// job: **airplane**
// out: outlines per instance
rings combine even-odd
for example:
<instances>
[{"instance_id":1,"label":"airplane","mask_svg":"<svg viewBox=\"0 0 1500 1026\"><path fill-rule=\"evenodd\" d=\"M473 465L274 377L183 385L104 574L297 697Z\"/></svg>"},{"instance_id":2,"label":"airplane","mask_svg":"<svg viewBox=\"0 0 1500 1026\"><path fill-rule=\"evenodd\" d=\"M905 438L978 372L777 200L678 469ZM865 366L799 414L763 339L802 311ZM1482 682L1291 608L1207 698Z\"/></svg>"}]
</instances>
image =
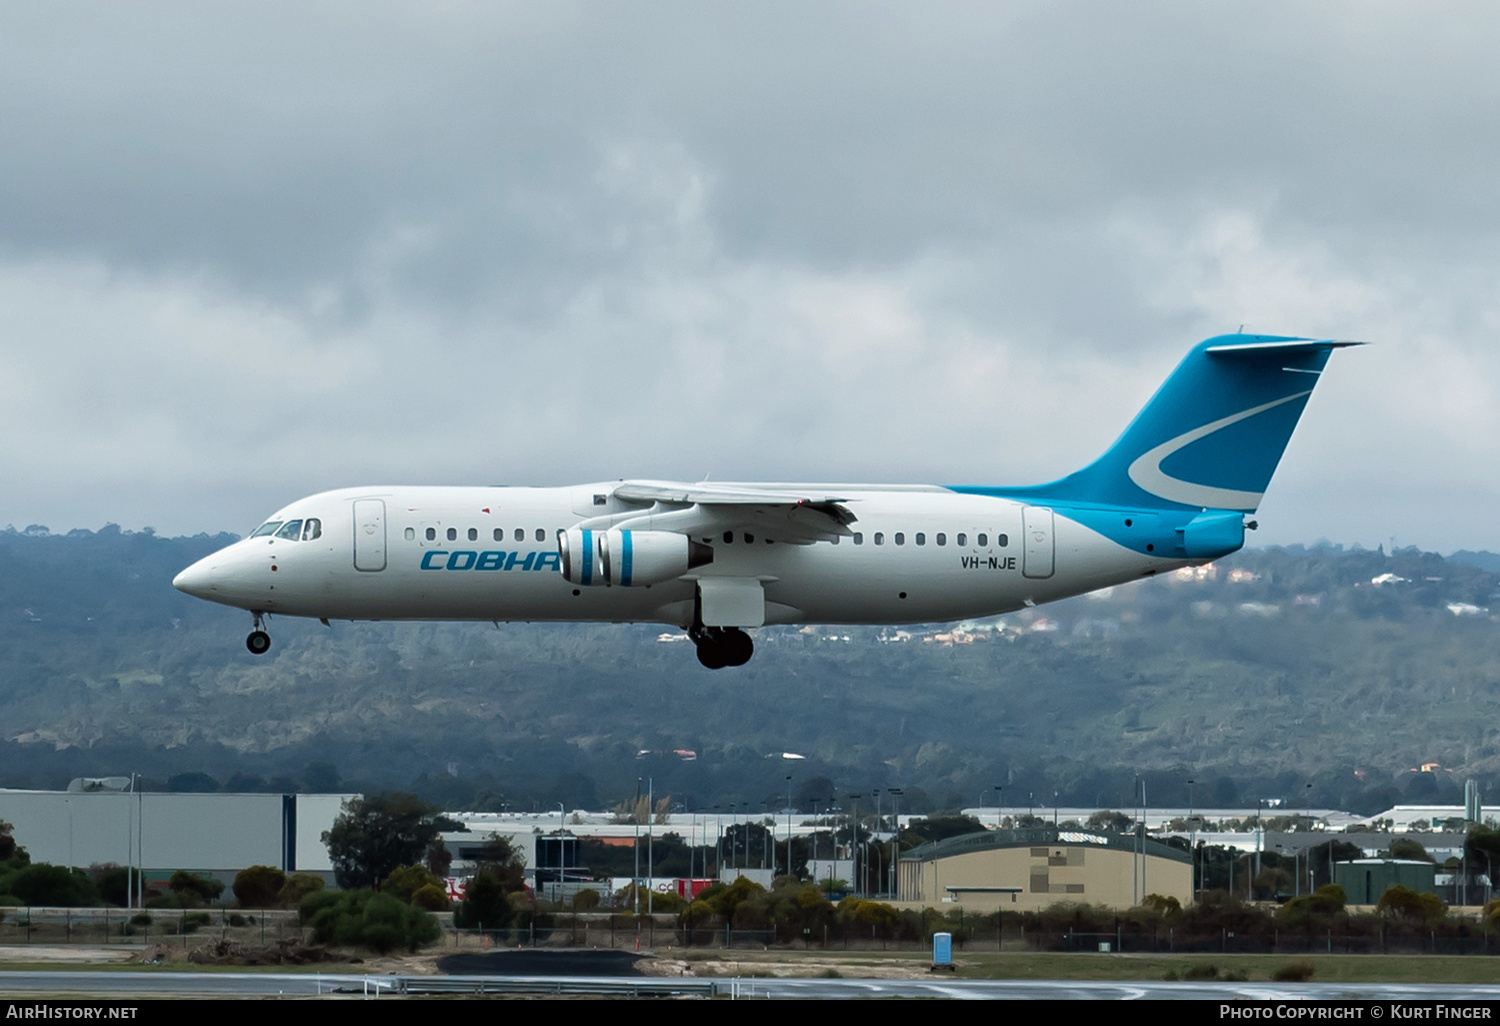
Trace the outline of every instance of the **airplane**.
<instances>
[{"instance_id":1,"label":"airplane","mask_svg":"<svg viewBox=\"0 0 1500 1026\"><path fill-rule=\"evenodd\" d=\"M187 594L252 612L248 651L260 655L272 646L263 621L270 614L343 620L650 622L686 629L705 668L743 666L755 651L749 630L767 625L932 623L998 615L1220 558L1241 548L1260 501L1332 350L1362 343L1283 336L1234 334L1213 337L1195 346L1102 457L1058 481L1035 486L725 483L628 480L563 487L357 487L324 492L285 505L246 537L182 570L172 584Z\"/></svg>"}]
</instances>

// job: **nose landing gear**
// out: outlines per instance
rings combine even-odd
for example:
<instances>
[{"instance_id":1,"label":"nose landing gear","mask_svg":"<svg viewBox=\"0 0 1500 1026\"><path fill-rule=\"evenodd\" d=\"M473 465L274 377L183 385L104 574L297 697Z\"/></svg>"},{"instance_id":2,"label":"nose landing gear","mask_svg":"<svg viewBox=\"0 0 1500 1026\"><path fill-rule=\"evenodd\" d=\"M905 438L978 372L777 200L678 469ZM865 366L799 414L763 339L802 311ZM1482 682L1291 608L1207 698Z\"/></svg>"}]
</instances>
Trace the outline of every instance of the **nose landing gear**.
<instances>
[{"instance_id":1,"label":"nose landing gear","mask_svg":"<svg viewBox=\"0 0 1500 1026\"><path fill-rule=\"evenodd\" d=\"M689 630L689 635L696 645L698 659L704 667L711 669L745 665L753 655L754 647L751 637L739 628L709 627L697 626Z\"/></svg>"},{"instance_id":2,"label":"nose landing gear","mask_svg":"<svg viewBox=\"0 0 1500 1026\"><path fill-rule=\"evenodd\" d=\"M253 655L261 655L267 652L271 646L271 639L268 633L263 630L263 614L258 611L253 614L253 630L246 639L246 647Z\"/></svg>"}]
</instances>

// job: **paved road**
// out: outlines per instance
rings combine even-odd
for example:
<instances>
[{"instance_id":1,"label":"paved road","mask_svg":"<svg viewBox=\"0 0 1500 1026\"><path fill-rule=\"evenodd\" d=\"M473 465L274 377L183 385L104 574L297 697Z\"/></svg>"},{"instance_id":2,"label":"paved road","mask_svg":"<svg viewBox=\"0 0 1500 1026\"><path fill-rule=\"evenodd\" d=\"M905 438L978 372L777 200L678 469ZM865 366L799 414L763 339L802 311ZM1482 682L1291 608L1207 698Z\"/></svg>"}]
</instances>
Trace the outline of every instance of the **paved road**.
<instances>
[{"instance_id":1,"label":"paved road","mask_svg":"<svg viewBox=\"0 0 1500 1026\"><path fill-rule=\"evenodd\" d=\"M920 980L718 978L719 992L745 998L800 999L834 999L916 997L959 999L1074 999L1119 1000L1140 999L1297 1001L1302 1000L1374 1000L1398 1002L1500 1002L1500 985L1332 983L1291 984L1199 982L982 981L942 979ZM142 972L78 971L32 972L0 972L0 996L15 998L94 996L115 999L161 996L311 996L337 993L389 993L400 983L396 977L341 974ZM620 977L537 977L487 976L491 988L508 980L536 985L566 983L575 994L592 983L604 991L622 984Z\"/></svg>"}]
</instances>

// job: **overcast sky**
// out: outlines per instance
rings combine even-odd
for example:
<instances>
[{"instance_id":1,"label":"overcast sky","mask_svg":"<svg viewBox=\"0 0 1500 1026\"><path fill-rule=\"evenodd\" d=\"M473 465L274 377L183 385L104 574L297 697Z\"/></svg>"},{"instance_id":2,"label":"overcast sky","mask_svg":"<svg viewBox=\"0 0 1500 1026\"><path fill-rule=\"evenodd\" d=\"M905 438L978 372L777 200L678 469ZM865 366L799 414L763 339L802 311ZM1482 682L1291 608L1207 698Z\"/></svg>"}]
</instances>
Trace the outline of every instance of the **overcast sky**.
<instances>
[{"instance_id":1,"label":"overcast sky","mask_svg":"<svg viewBox=\"0 0 1500 1026\"><path fill-rule=\"evenodd\" d=\"M1500 549L1500 60L1500 9L1491 4L756 3L53 3L0 5L0 525L244 532L285 501L325 488L369 483L565 483L627 477L1028 484L1060 477L1103 451L1192 343L1235 328L1375 342L1334 355L1261 508L1259 543L1332 542Z\"/></svg>"}]
</instances>

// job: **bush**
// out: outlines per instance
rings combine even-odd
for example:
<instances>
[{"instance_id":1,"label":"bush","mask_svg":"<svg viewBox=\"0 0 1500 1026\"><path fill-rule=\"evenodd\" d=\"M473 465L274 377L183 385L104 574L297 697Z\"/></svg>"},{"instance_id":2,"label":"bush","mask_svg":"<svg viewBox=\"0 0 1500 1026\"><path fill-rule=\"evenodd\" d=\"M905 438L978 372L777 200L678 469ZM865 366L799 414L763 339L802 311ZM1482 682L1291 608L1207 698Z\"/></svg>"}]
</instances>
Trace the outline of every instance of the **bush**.
<instances>
[{"instance_id":1,"label":"bush","mask_svg":"<svg viewBox=\"0 0 1500 1026\"><path fill-rule=\"evenodd\" d=\"M440 936L437 920L430 912L414 907L386 894L377 894L368 889L316 894L304 901L299 913L303 923L312 927L314 939L317 943L364 947L383 955L400 947L414 952L423 944L434 942Z\"/></svg>"},{"instance_id":2,"label":"bush","mask_svg":"<svg viewBox=\"0 0 1500 1026\"><path fill-rule=\"evenodd\" d=\"M578 911L586 911L598 908L602 899L599 891L591 888L586 888L578 891L573 897L573 910Z\"/></svg>"},{"instance_id":3,"label":"bush","mask_svg":"<svg viewBox=\"0 0 1500 1026\"><path fill-rule=\"evenodd\" d=\"M425 904L421 907L439 910L447 908L446 893L440 881L422 865L412 864L392 871L381 884L380 891L409 904L413 903L415 895L421 891L430 892L425 899L429 902L434 901L432 894L436 893L438 901L437 905Z\"/></svg>"},{"instance_id":4,"label":"bush","mask_svg":"<svg viewBox=\"0 0 1500 1026\"><path fill-rule=\"evenodd\" d=\"M287 880L278 897L279 903L284 907L300 907L303 901L310 896L323 891L325 886L323 879L316 875L305 873L294 873Z\"/></svg>"},{"instance_id":5,"label":"bush","mask_svg":"<svg viewBox=\"0 0 1500 1026\"><path fill-rule=\"evenodd\" d=\"M482 873L468 882L464 900L455 908L454 919L455 926L462 929L502 929L509 926L514 916L514 911L502 884L498 878L488 873Z\"/></svg>"},{"instance_id":6,"label":"bush","mask_svg":"<svg viewBox=\"0 0 1500 1026\"><path fill-rule=\"evenodd\" d=\"M278 868L265 865L252 865L237 874L231 887L240 907L244 909L276 907L281 901L281 894L288 882L286 874Z\"/></svg>"},{"instance_id":7,"label":"bush","mask_svg":"<svg viewBox=\"0 0 1500 1026\"><path fill-rule=\"evenodd\" d=\"M44 863L36 863L6 874L0 881L0 891L16 896L16 904L29 906L87 907L99 905L99 895L96 887L85 871Z\"/></svg>"},{"instance_id":8,"label":"bush","mask_svg":"<svg viewBox=\"0 0 1500 1026\"><path fill-rule=\"evenodd\" d=\"M412 894L410 902L413 906L430 911L445 911L451 906L445 888L435 883L428 883L419 888Z\"/></svg>"},{"instance_id":9,"label":"bush","mask_svg":"<svg viewBox=\"0 0 1500 1026\"><path fill-rule=\"evenodd\" d=\"M174 907L192 908L201 906L217 899L223 893L224 885L221 881L205 876L201 876L179 869L171 875L168 885L173 898Z\"/></svg>"},{"instance_id":10,"label":"bush","mask_svg":"<svg viewBox=\"0 0 1500 1026\"><path fill-rule=\"evenodd\" d=\"M1304 960L1303 962L1290 963L1275 970L1272 974L1271 979L1276 982L1306 982L1312 979L1315 973L1315 964Z\"/></svg>"}]
</instances>

